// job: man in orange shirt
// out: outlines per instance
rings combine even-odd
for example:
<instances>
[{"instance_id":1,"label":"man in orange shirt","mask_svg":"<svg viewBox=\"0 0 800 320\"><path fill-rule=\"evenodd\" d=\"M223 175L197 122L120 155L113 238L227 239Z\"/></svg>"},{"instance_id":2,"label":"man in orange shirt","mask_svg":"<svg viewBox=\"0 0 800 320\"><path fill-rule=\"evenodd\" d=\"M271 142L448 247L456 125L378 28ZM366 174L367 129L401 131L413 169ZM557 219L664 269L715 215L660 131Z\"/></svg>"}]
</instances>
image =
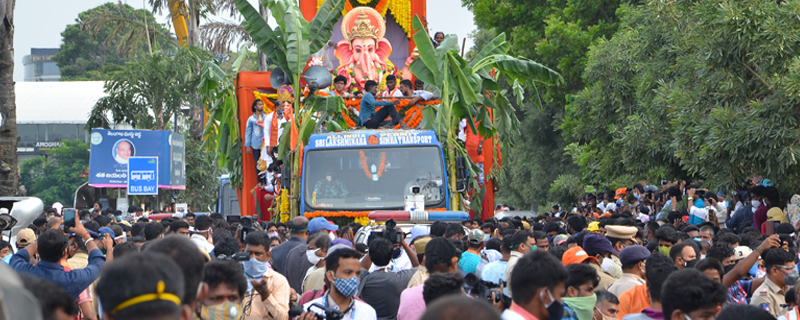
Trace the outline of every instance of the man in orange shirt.
<instances>
[{"instance_id":1,"label":"man in orange shirt","mask_svg":"<svg viewBox=\"0 0 800 320\"><path fill-rule=\"evenodd\" d=\"M669 275L677 270L670 258L660 253L657 253L650 256L645 263L645 277L647 282L645 284L636 286L622 293L619 298L619 310L618 319L621 319L630 313L632 320L663 319L661 305L661 288L663 283Z\"/></svg>"}]
</instances>

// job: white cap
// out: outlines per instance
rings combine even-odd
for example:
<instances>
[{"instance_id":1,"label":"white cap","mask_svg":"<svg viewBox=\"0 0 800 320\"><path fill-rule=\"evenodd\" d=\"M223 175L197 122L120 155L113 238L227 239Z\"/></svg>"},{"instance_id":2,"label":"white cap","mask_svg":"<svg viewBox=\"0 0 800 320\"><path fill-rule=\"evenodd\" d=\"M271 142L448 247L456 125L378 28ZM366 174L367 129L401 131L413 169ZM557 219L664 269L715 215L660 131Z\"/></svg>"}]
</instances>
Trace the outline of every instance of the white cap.
<instances>
[{"instance_id":1,"label":"white cap","mask_svg":"<svg viewBox=\"0 0 800 320\"><path fill-rule=\"evenodd\" d=\"M753 250L746 246L741 246L741 245L735 248L734 249L734 259L737 261L745 258L750 255L753 251Z\"/></svg>"}]
</instances>

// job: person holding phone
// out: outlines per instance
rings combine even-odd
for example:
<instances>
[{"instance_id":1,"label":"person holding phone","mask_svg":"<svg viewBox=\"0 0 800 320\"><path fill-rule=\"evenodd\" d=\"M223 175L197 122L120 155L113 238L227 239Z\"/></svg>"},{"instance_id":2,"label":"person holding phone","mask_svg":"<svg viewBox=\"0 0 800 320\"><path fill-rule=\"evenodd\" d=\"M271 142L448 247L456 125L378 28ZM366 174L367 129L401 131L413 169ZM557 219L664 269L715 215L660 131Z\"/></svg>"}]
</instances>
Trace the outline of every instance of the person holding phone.
<instances>
[{"instance_id":1,"label":"person holding phone","mask_svg":"<svg viewBox=\"0 0 800 320\"><path fill-rule=\"evenodd\" d=\"M93 239L80 220L75 220L75 226L72 230L86 245L89 254L88 265L84 268L66 272L60 262L68 253L68 237L61 230L49 229L42 233L35 242L29 245L23 250L19 250L11 259L9 264L15 271L28 273L57 283L69 293L74 300L78 300L80 294L97 279L106 261L106 257L102 253ZM29 263L30 256L38 253L40 257L39 263L35 266ZM107 247L111 246L111 238L106 233Z\"/></svg>"}]
</instances>

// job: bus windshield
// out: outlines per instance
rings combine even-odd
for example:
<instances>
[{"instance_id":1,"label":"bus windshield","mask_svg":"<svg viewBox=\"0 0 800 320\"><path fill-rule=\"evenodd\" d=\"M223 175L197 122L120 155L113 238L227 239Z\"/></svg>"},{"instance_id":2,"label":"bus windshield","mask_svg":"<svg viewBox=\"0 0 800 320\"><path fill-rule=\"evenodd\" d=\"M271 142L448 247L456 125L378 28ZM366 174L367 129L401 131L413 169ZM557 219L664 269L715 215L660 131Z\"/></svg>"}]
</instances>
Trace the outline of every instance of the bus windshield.
<instances>
[{"instance_id":1,"label":"bus windshield","mask_svg":"<svg viewBox=\"0 0 800 320\"><path fill-rule=\"evenodd\" d=\"M440 148L433 146L410 146L404 147L350 149L321 149L308 151L303 170L305 204L312 209L321 210L348 210L357 211L396 208L402 209L404 205L405 195L410 195L412 186L419 186L420 195L425 195L425 206L434 206L442 203L445 199L445 185Z\"/></svg>"}]
</instances>

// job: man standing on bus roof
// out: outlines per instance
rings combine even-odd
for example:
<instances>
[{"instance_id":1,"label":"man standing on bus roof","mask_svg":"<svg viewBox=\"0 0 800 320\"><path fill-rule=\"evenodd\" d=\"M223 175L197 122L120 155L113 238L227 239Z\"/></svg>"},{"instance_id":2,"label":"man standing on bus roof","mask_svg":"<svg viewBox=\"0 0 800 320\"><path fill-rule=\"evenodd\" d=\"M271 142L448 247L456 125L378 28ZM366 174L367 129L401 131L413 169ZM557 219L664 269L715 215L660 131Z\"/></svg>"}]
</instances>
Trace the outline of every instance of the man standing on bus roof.
<instances>
[{"instance_id":1,"label":"man standing on bus roof","mask_svg":"<svg viewBox=\"0 0 800 320\"><path fill-rule=\"evenodd\" d=\"M389 116L391 116L391 123L394 127L401 119L395 106L398 102L397 100L393 101L378 101L374 98L377 93L377 83L372 80L367 80L365 86L366 92L361 99L360 112L357 125L363 126L369 129L377 129L383 121ZM378 112L374 111L377 106L383 107Z\"/></svg>"}]
</instances>

